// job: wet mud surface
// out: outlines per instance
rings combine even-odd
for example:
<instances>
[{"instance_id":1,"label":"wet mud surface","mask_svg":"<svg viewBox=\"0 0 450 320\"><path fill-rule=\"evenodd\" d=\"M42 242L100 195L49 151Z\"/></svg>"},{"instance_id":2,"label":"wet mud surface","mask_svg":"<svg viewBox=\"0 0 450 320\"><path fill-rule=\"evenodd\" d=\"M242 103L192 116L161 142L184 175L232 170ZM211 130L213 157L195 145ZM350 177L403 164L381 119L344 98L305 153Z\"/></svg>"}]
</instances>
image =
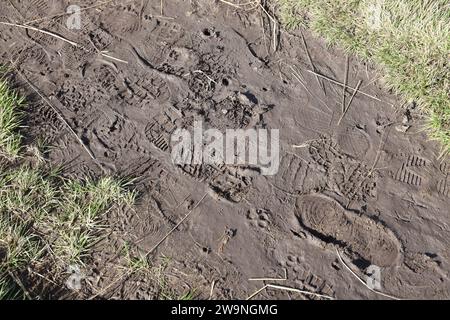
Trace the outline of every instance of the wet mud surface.
<instances>
[{"instance_id":1,"label":"wet mud surface","mask_svg":"<svg viewBox=\"0 0 450 320\"><path fill-rule=\"evenodd\" d=\"M279 32L276 51L268 17L261 10L245 11L211 1L165 1L162 15L159 1L133 1L120 5L114 2L107 6L82 12L82 30L67 30L64 17L40 21L39 27L56 33L78 44L73 45L38 32L0 25L0 54L3 63L13 61L19 70L60 113L93 156L89 154L50 107L33 90L27 90L31 100L26 132L29 137L44 136L53 147L49 157L54 164L64 164L66 174L99 176L105 174L134 178L140 197L136 208L108 218L114 227L104 245L92 258L93 269L87 271L87 293L107 298L153 299L157 289L142 276L117 277L120 271L114 267L118 251L125 241L132 243L143 253L148 252L192 209L190 217L148 256L155 261L163 255L172 261L171 285L196 292L200 298L231 299L248 297L264 284L249 278L284 278L283 285L343 299L383 298L364 287L338 260L337 249L347 264L364 279L367 268L372 264L381 267L382 291L401 298L449 298L450 187L449 166L439 158L439 145L427 140L420 117L384 88L372 68L354 57L349 57L348 86L355 88L361 79L362 85L342 118L342 87L309 71L343 83L346 69L346 54L303 31L313 67L310 62L300 32ZM263 175L242 166L222 165L174 165L171 159L171 135L178 128L192 129L194 121L202 121L205 128L228 129L280 129L280 165L276 175ZM5 1L0 4L1 20L18 23L64 12L67 1L14 1L14 8ZM317 297L269 289L257 295L262 299L309 299ZM354 91L347 89L346 103ZM84 1L83 7L94 2Z\"/></svg>"}]
</instances>

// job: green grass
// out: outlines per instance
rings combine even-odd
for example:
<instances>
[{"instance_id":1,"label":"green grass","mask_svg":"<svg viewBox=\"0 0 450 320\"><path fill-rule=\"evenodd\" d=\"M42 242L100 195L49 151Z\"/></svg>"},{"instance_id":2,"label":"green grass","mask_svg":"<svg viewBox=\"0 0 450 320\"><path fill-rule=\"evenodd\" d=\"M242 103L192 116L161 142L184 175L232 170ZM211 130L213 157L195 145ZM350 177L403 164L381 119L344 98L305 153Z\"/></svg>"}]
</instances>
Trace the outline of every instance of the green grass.
<instances>
[{"instance_id":1,"label":"green grass","mask_svg":"<svg viewBox=\"0 0 450 320\"><path fill-rule=\"evenodd\" d=\"M444 154L450 152L450 5L447 0L275 0L280 6L280 15L287 28L307 27L326 39L332 45L338 45L350 52L375 62L380 68L386 85L409 101L416 101L428 118L427 128L430 137L441 142Z\"/></svg>"},{"instance_id":2,"label":"green grass","mask_svg":"<svg viewBox=\"0 0 450 320\"><path fill-rule=\"evenodd\" d=\"M65 272L70 264L83 267L93 247L104 235L104 231L107 226L105 216L110 209L125 205L130 206L135 201L135 193L127 190L129 186L126 182L108 177L97 179L75 179L63 178L58 170L53 170L40 152L39 146L22 146L20 134L17 130L21 127L21 108L25 101L16 93L9 89L7 81L1 79L0 84L0 265L0 299L8 299L41 298L42 291L36 291L37 284L35 275L39 274L41 278L52 279L51 283L61 288L65 286ZM28 151L27 157L22 157L22 153ZM46 282L43 287L51 284Z\"/></svg>"},{"instance_id":3,"label":"green grass","mask_svg":"<svg viewBox=\"0 0 450 320\"><path fill-rule=\"evenodd\" d=\"M82 181L65 179L60 176L38 168L32 168L24 165L17 168L2 168L0 175L0 279L10 279L4 283L13 283L10 274L22 275L27 273L26 269L35 265L41 265L52 260L51 269L46 271L53 277L64 272L69 265L84 266L84 260L88 257L93 246L101 239L105 224L104 215L115 205L131 205L134 201L134 192L128 192L126 183L109 178L103 178L96 181L87 179ZM2 291L8 292L12 290L2 289L0 280L0 297Z\"/></svg>"},{"instance_id":4,"label":"green grass","mask_svg":"<svg viewBox=\"0 0 450 320\"><path fill-rule=\"evenodd\" d=\"M123 272L127 274L139 274L152 282L152 287L156 289L156 294L154 298L160 300L193 300L198 296L195 289L182 293L179 292L179 288L176 288L170 281L168 275L170 267L171 261L169 257L163 255L154 261L154 265L149 261L148 257L137 250L137 248L130 243L125 243L121 253L125 261Z\"/></svg>"},{"instance_id":5,"label":"green grass","mask_svg":"<svg viewBox=\"0 0 450 320\"><path fill-rule=\"evenodd\" d=\"M12 300L25 299L27 298L25 294L17 284L8 277L3 277L5 278L0 278L0 301L3 300Z\"/></svg>"},{"instance_id":6,"label":"green grass","mask_svg":"<svg viewBox=\"0 0 450 320\"><path fill-rule=\"evenodd\" d=\"M3 78L0 78L0 154L9 157L16 157L20 150L21 140L21 136L17 131L20 125L21 117L21 110L25 100L13 91L9 89L7 80Z\"/></svg>"}]
</instances>

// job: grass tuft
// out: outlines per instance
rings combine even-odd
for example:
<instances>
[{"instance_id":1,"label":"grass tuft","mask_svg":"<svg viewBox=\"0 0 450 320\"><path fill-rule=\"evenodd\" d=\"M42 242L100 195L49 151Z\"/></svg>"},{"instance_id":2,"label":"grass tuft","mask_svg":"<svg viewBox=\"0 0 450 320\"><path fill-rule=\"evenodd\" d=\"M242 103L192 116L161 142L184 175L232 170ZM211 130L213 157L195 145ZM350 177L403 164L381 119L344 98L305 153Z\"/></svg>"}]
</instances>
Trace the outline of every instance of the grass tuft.
<instances>
[{"instance_id":1,"label":"grass tuft","mask_svg":"<svg viewBox=\"0 0 450 320\"><path fill-rule=\"evenodd\" d=\"M82 181L68 180L56 175L49 175L43 170L28 167L24 165L18 168L4 168L0 173L0 280L0 296L9 296L11 292L9 284L15 283L10 274L23 274L28 267L49 261L53 261L49 274L60 274L70 265L84 266L85 259L89 256L91 247L102 239L102 231L106 228L105 215L113 206L130 205L134 201L135 193L127 190L127 183L109 178L103 178L96 181L87 179Z\"/></svg>"},{"instance_id":2,"label":"grass tuft","mask_svg":"<svg viewBox=\"0 0 450 320\"><path fill-rule=\"evenodd\" d=\"M0 154L1 154L9 158L16 157L20 150L22 137L17 131L20 126L20 122L22 118L21 109L24 104L24 99L8 87L8 83L6 79L0 78Z\"/></svg>"}]
</instances>

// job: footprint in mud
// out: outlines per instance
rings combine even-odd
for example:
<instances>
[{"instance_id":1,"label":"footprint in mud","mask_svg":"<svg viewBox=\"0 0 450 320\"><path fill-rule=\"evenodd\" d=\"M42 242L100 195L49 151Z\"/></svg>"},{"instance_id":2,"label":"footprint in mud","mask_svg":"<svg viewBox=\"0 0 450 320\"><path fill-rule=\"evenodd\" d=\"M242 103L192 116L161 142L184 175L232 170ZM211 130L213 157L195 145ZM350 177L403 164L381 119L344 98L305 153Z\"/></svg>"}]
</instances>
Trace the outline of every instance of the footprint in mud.
<instances>
[{"instance_id":1,"label":"footprint in mud","mask_svg":"<svg viewBox=\"0 0 450 320\"><path fill-rule=\"evenodd\" d=\"M296 215L300 222L311 234L327 243L333 243L347 249L366 264L374 264L381 267L386 267L396 264L401 254L401 245L399 241L392 232L381 224L367 217L359 215L344 208L334 200L322 195L306 195L298 198L296 204L297 211Z\"/></svg>"},{"instance_id":2,"label":"footprint in mud","mask_svg":"<svg viewBox=\"0 0 450 320\"><path fill-rule=\"evenodd\" d=\"M261 228L261 229L266 230L269 228L271 217L271 213L269 210L265 209L257 209L253 208L251 209L250 209L247 215L247 217L249 220L251 225Z\"/></svg>"},{"instance_id":3,"label":"footprint in mud","mask_svg":"<svg viewBox=\"0 0 450 320\"><path fill-rule=\"evenodd\" d=\"M27 20L34 19L51 14L56 9L57 11L59 5L53 1L39 0L32 0L24 2L23 7L24 5L23 11L21 9L19 4L19 11L23 12L22 14L24 14L27 18Z\"/></svg>"},{"instance_id":4,"label":"footprint in mud","mask_svg":"<svg viewBox=\"0 0 450 320\"><path fill-rule=\"evenodd\" d=\"M326 176L325 171L313 163L307 162L295 154L287 152L288 153L283 154L280 161L280 167L277 175L274 176L270 179L273 187L284 192L292 193L296 193L300 191L305 192L309 192L313 190L319 190L326 186L328 177Z\"/></svg>"},{"instance_id":5,"label":"footprint in mud","mask_svg":"<svg viewBox=\"0 0 450 320\"><path fill-rule=\"evenodd\" d=\"M436 270L440 271L441 262L438 255L432 253L410 252L406 252L405 257L405 266L415 273L422 274L426 272L432 272Z\"/></svg>"},{"instance_id":6,"label":"footprint in mud","mask_svg":"<svg viewBox=\"0 0 450 320\"><path fill-rule=\"evenodd\" d=\"M209 185L211 189L218 197L223 198L229 201L237 203L243 200L245 196L251 188L252 178L241 174L234 168L230 167L226 167L221 174L213 178Z\"/></svg>"},{"instance_id":7,"label":"footprint in mud","mask_svg":"<svg viewBox=\"0 0 450 320\"><path fill-rule=\"evenodd\" d=\"M390 161L394 163L393 168L390 172L391 178L404 184L417 188L418 191L441 197L450 197L450 178L446 161L439 164L434 163L428 159L414 154L402 153L392 156Z\"/></svg>"},{"instance_id":8,"label":"footprint in mud","mask_svg":"<svg viewBox=\"0 0 450 320\"><path fill-rule=\"evenodd\" d=\"M403 153L398 156L401 160L401 166L391 173L392 177L396 180L403 183L418 187L422 185L423 182L428 182L428 179L426 179L426 168L430 162L429 160L420 157L415 155L410 154L404 155Z\"/></svg>"},{"instance_id":9,"label":"footprint in mud","mask_svg":"<svg viewBox=\"0 0 450 320\"><path fill-rule=\"evenodd\" d=\"M335 191L339 194L348 199L360 201L364 201L368 198L372 198L376 195L377 175L372 173L370 169L365 164L342 151L339 146L335 144L333 140L324 137L311 142L309 148L309 154L316 166L326 173L326 184L328 188Z\"/></svg>"},{"instance_id":10,"label":"footprint in mud","mask_svg":"<svg viewBox=\"0 0 450 320\"><path fill-rule=\"evenodd\" d=\"M292 255L287 255L286 259L282 259L279 262L287 271L288 278L293 280L297 286L302 289L306 290L320 294L324 294L330 296L335 296L333 285L326 280L314 273L310 265L306 263L304 258L300 256ZM307 298L311 298L309 295Z\"/></svg>"},{"instance_id":11,"label":"footprint in mud","mask_svg":"<svg viewBox=\"0 0 450 320\"><path fill-rule=\"evenodd\" d=\"M345 128L342 132L339 132L336 138L339 148L343 153L352 157L355 159L364 159L371 147L371 143L370 138L364 130L359 128L355 126L356 127L349 127Z\"/></svg>"},{"instance_id":12,"label":"footprint in mud","mask_svg":"<svg viewBox=\"0 0 450 320\"><path fill-rule=\"evenodd\" d=\"M437 191L440 195L445 196L450 198L450 171L448 167L447 163L443 162L445 163L441 163L439 168L441 176L438 182L437 183Z\"/></svg>"},{"instance_id":13,"label":"footprint in mud","mask_svg":"<svg viewBox=\"0 0 450 320\"><path fill-rule=\"evenodd\" d=\"M166 21L161 23L157 24L157 26L152 32L153 39L158 43L169 44L173 44L182 38L185 32L182 26L175 22Z\"/></svg>"},{"instance_id":14,"label":"footprint in mud","mask_svg":"<svg viewBox=\"0 0 450 320\"><path fill-rule=\"evenodd\" d=\"M169 88L167 84L164 80L157 76L141 76L143 77L134 76L126 79L124 83L127 90L123 97L127 102L131 106L148 107L155 103L162 103L169 100L171 93Z\"/></svg>"},{"instance_id":15,"label":"footprint in mud","mask_svg":"<svg viewBox=\"0 0 450 320\"><path fill-rule=\"evenodd\" d=\"M88 33L90 39L98 50L105 50L108 46L112 44L114 40L114 38L110 33L103 29L98 27L96 28L92 28Z\"/></svg>"},{"instance_id":16,"label":"footprint in mud","mask_svg":"<svg viewBox=\"0 0 450 320\"><path fill-rule=\"evenodd\" d=\"M148 123L145 129L145 133L147 137L152 144L159 149L164 152L170 152L170 141L172 133L176 130L177 126L173 123L178 119L177 115L169 113L172 110L168 110L168 112L162 112L157 115L153 117L152 121Z\"/></svg>"},{"instance_id":17,"label":"footprint in mud","mask_svg":"<svg viewBox=\"0 0 450 320\"><path fill-rule=\"evenodd\" d=\"M124 8L125 10L110 12L108 20L104 24L104 28L113 34L117 34L117 33L125 35L126 34L132 34L140 30L139 18L138 14L131 10L127 10Z\"/></svg>"}]
</instances>

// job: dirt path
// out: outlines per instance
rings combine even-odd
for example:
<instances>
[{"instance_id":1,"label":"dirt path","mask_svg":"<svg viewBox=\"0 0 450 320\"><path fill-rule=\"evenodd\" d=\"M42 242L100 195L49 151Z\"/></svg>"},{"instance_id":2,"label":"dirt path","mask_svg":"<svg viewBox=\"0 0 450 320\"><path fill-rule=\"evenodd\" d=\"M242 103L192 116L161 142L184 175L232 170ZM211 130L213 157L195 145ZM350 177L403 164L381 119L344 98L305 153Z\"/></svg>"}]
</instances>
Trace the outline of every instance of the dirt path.
<instances>
[{"instance_id":1,"label":"dirt path","mask_svg":"<svg viewBox=\"0 0 450 320\"><path fill-rule=\"evenodd\" d=\"M203 298L246 298L264 284L248 279L256 277L281 278L287 271L287 280L276 283L339 298L382 298L366 288L338 261L337 248L351 268L365 280L365 270L373 263L381 268L382 291L398 297L411 298L450 298L449 263L449 166L438 160L439 147L427 140L413 106L402 106L398 100L380 87L370 67L351 56L347 84L354 89L361 80L360 93L356 93L342 120L342 87L328 80L345 82L346 56L305 32L305 40L312 62L312 66L300 34L280 33L275 53L268 17L258 10L247 12L209 1L165 1L162 16L159 0L115 6L113 2L104 9L82 11L82 30L67 30L64 17L43 21L38 25L79 44L74 46L41 33L0 25L0 52L3 63L13 59L20 70L60 112L104 169L114 175L135 177L142 196L136 210L110 219L116 228L110 237L110 249L94 256L100 272L94 285L108 288L107 265L124 239L136 243L142 252L147 252L193 208L192 215L152 253L151 257L164 255L173 259L177 272L170 281L194 290ZM267 128L280 130L280 166L277 175L265 176L227 165L217 167L208 165L176 166L171 162L170 137L176 128L191 128L195 119L201 119L206 127L221 129ZM86 151L42 100L34 95L28 131L30 137L43 135L56 147L51 153L51 161L66 165L66 173L99 176L102 172ZM64 1L34 1L32 6L1 3L2 21L23 22L65 11ZM106 297L152 298L153 290L144 279L125 278L101 294ZM268 288L258 298L312 298ZM347 89L346 104L350 101L353 90ZM103 49L116 59L99 54ZM329 79L314 75L307 70L313 70Z\"/></svg>"}]
</instances>

